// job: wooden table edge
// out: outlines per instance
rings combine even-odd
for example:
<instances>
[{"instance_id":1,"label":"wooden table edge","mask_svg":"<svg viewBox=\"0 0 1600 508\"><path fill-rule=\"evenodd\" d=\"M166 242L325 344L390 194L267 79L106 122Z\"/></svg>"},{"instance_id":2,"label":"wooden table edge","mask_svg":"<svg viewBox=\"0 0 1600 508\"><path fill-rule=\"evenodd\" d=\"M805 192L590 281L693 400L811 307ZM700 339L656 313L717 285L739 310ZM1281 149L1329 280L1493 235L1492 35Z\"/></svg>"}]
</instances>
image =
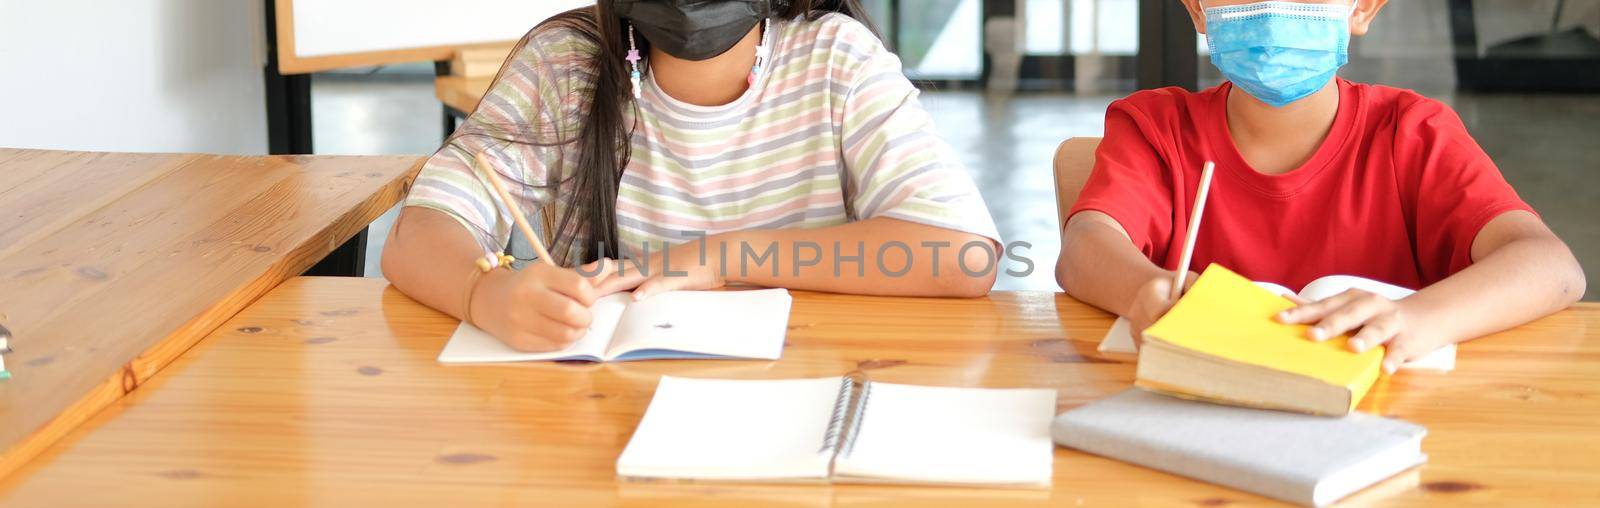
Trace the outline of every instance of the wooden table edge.
<instances>
[{"instance_id":1,"label":"wooden table edge","mask_svg":"<svg viewBox=\"0 0 1600 508\"><path fill-rule=\"evenodd\" d=\"M451 75L435 77L435 98L446 107L454 110L464 116L469 116L474 112L481 101L487 94L488 89L493 86L494 76L473 78Z\"/></svg>"},{"instance_id":2,"label":"wooden table edge","mask_svg":"<svg viewBox=\"0 0 1600 508\"><path fill-rule=\"evenodd\" d=\"M99 412L127 395L209 335L228 320L251 305L285 281L297 277L403 199L410 182L421 169L427 158L419 158L407 171L398 174L364 201L355 204L335 221L286 254L252 281L236 289L217 306L203 311L135 357L45 423L0 455L0 478L8 477ZM339 224L359 224L340 232ZM378 200L388 201L380 206L368 206Z\"/></svg>"}]
</instances>

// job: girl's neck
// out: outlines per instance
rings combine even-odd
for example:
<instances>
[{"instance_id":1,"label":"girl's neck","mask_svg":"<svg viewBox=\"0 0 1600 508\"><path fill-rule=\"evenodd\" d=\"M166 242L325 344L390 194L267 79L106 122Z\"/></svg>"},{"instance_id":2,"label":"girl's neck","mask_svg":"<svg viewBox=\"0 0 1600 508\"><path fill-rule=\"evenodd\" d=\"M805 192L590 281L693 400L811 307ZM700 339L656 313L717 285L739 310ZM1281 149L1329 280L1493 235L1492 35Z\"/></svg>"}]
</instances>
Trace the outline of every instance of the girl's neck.
<instances>
[{"instance_id":1,"label":"girl's neck","mask_svg":"<svg viewBox=\"0 0 1600 508\"><path fill-rule=\"evenodd\" d=\"M1340 105L1339 86L1335 78L1314 94L1280 108L1275 108L1236 88L1230 91L1226 105L1227 125L1233 141L1246 162L1258 172L1271 175L1288 173L1305 164L1316 153L1331 130Z\"/></svg>"},{"instance_id":2,"label":"girl's neck","mask_svg":"<svg viewBox=\"0 0 1600 508\"><path fill-rule=\"evenodd\" d=\"M652 47L649 60L654 79L661 90L673 98L686 103L701 106L717 106L732 103L745 93L749 86L747 80L756 59L756 49L760 42L762 28L759 22L746 36L726 52L706 60L693 61L676 58Z\"/></svg>"}]
</instances>

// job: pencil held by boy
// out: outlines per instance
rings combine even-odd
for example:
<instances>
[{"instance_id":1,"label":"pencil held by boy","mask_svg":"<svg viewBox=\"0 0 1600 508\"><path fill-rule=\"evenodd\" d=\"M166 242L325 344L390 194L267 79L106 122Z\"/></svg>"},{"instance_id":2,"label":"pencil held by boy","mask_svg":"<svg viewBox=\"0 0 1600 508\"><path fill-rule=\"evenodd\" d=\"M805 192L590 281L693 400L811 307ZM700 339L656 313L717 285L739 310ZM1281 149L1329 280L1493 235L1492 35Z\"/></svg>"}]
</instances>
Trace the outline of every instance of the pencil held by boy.
<instances>
[{"instance_id":1,"label":"pencil held by boy","mask_svg":"<svg viewBox=\"0 0 1600 508\"><path fill-rule=\"evenodd\" d=\"M1393 301L1358 288L1288 310L1276 317L1283 322L1311 325L1308 339L1321 340L1349 333L1352 350L1386 346L1384 368L1389 371L1444 346L1520 325L1567 307L1581 298L1586 279L1570 250L1517 195L1449 107L1414 92L1337 78L1337 70L1346 62L1350 37L1365 35L1387 0L1313 0L1295 1L1181 0L1210 46L1210 58L1228 82L1198 93L1176 88L1141 91L1110 105L1094 169L1063 229L1063 248L1056 279L1070 295L1129 319L1135 340L1176 302L1172 287L1204 163L1216 162L1203 228L1196 228L1192 266L1224 265L1247 277L1297 289L1322 276L1344 273L1420 290L1412 296Z\"/></svg>"}]
</instances>

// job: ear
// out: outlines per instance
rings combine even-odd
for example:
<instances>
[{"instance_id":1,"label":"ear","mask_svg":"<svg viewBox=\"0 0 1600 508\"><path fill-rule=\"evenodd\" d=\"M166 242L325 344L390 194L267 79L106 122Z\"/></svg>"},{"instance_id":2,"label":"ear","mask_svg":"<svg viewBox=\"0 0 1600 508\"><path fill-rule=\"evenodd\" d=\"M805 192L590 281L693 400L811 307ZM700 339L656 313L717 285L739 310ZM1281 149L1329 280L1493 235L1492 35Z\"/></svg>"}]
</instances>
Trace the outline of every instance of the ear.
<instances>
[{"instance_id":1,"label":"ear","mask_svg":"<svg viewBox=\"0 0 1600 508\"><path fill-rule=\"evenodd\" d=\"M1207 33L1206 24L1204 14L1204 9L1201 5L1199 0L1180 0L1185 6L1198 33L1203 34Z\"/></svg>"},{"instance_id":2,"label":"ear","mask_svg":"<svg viewBox=\"0 0 1600 508\"><path fill-rule=\"evenodd\" d=\"M1388 3L1388 0L1355 0L1354 8L1349 21L1351 34L1357 36L1363 36L1368 33L1371 23L1375 18L1380 10Z\"/></svg>"}]
</instances>

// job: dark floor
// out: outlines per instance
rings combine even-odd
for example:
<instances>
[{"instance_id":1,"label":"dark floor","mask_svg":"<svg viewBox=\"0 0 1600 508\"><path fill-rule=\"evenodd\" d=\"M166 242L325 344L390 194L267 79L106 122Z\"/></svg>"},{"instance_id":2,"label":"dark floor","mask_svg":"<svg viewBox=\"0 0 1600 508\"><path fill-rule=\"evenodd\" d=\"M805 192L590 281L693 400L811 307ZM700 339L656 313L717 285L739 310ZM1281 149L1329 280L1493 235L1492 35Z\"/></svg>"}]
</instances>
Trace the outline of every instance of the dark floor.
<instances>
[{"instance_id":1,"label":"dark floor","mask_svg":"<svg viewBox=\"0 0 1600 508\"><path fill-rule=\"evenodd\" d=\"M1050 161L1057 144L1067 137L1101 135L1104 108L1114 97L1059 94L1017 96L1008 100L990 100L978 92L925 92L923 102L972 173L1007 241L1029 241L1034 247L1025 253L1035 261L1035 273L1018 279L1002 274L996 289L1056 289L1051 270L1059 249ZM1586 299L1600 301L1600 190L1600 96L1450 95L1438 96L1456 108L1466 124L1516 188L1575 251L1591 277ZM433 152L442 137L441 108L433 96L431 79L398 76L318 77L314 86L315 145L319 154L424 154ZM377 275L383 236L392 220L393 211L374 226L367 273Z\"/></svg>"}]
</instances>

